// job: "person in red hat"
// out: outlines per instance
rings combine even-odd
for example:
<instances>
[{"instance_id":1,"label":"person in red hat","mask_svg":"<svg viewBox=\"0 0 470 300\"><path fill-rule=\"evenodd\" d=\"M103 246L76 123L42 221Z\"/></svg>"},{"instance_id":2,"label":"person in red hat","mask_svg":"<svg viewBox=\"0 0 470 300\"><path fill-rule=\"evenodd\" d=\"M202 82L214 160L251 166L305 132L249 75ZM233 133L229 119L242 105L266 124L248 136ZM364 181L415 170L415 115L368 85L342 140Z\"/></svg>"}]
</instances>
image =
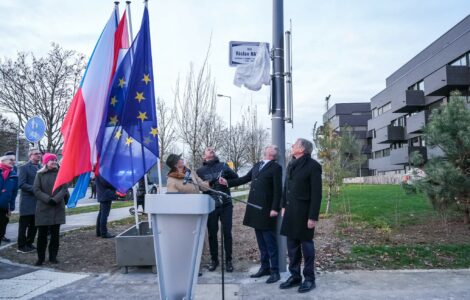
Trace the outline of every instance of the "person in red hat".
<instances>
[{"instance_id":1,"label":"person in red hat","mask_svg":"<svg viewBox=\"0 0 470 300\"><path fill-rule=\"evenodd\" d=\"M59 248L59 239L60 225L65 223L65 199L68 193L67 184L62 185L53 191L54 184L57 177L59 167L56 154L47 153L43 155L43 167L37 173L33 187L34 193L37 199L35 219L35 224L38 229L37 249L38 259L35 265L39 266L43 264L45 260L45 255L48 242L47 236L50 232L49 253L49 263L58 263L57 256Z\"/></svg>"}]
</instances>

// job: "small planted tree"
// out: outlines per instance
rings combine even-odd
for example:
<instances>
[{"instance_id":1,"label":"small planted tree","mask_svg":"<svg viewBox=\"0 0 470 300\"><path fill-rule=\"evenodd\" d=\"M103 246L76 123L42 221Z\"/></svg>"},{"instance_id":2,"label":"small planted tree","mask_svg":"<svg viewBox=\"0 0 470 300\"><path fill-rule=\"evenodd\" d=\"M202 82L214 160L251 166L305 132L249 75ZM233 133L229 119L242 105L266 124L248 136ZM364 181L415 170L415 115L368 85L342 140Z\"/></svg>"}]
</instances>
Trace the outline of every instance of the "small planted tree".
<instances>
[{"instance_id":1,"label":"small planted tree","mask_svg":"<svg viewBox=\"0 0 470 300\"><path fill-rule=\"evenodd\" d=\"M349 127L345 127L340 133L332 129L331 125L328 122L321 126L317 129L315 124L314 131L314 142L317 149L317 154L319 159L322 163L324 181L327 187L327 203L325 213L328 214L330 209L332 194L335 190L339 193L344 177L355 176L357 171L361 166L363 162L367 159L361 152L361 146L351 131Z\"/></svg>"},{"instance_id":2,"label":"small planted tree","mask_svg":"<svg viewBox=\"0 0 470 300\"><path fill-rule=\"evenodd\" d=\"M434 157L427 162L424 167L425 176L415 181L417 189L425 193L435 209L444 212L450 208L456 206L462 210L465 224L469 224L470 220L469 214L470 202L470 111L464 102L457 91L451 94L449 103L440 109L433 111L430 121L424 131L424 137L428 146L440 148L445 155L441 157ZM413 163L418 165L423 162L421 156L415 153L411 157Z\"/></svg>"}]
</instances>

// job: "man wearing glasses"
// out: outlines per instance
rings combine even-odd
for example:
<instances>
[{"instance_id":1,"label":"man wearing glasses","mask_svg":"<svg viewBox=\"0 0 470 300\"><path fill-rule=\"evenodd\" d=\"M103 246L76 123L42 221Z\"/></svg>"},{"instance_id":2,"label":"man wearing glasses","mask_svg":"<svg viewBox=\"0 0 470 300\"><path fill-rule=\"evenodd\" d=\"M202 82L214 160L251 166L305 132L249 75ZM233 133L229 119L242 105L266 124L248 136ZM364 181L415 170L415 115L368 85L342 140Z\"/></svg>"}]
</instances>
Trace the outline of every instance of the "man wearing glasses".
<instances>
[{"instance_id":1,"label":"man wearing glasses","mask_svg":"<svg viewBox=\"0 0 470 300\"><path fill-rule=\"evenodd\" d=\"M36 204L37 200L33 191L33 186L36 174L40 167L40 163L42 155L38 149L31 149L29 152L29 161L19 168L19 189L21 190L20 199L20 204L19 215L20 213L18 232L18 247L17 252L24 253L32 252L36 249L33 244L36 235L37 229L35 225L35 220Z\"/></svg>"}]
</instances>

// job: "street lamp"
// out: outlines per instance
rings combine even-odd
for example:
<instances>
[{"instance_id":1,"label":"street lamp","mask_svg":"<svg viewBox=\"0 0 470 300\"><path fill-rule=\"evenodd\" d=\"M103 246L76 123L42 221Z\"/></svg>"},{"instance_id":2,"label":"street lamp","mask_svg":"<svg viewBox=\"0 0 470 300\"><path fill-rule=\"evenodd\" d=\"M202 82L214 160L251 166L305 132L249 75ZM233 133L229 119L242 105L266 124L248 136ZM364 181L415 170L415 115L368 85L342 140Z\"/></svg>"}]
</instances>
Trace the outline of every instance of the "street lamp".
<instances>
[{"instance_id":1,"label":"street lamp","mask_svg":"<svg viewBox=\"0 0 470 300\"><path fill-rule=\"evenodd\" d=\"M232 127L231 118L232 114L231 105L231 100L232 100L231 96L229 96L221 94L217 94L217 97L224 98L228 98L230 103L229 118L229 159L231 162L231 137L232 137L231 133Z\"/></svg>"}]
</instances>

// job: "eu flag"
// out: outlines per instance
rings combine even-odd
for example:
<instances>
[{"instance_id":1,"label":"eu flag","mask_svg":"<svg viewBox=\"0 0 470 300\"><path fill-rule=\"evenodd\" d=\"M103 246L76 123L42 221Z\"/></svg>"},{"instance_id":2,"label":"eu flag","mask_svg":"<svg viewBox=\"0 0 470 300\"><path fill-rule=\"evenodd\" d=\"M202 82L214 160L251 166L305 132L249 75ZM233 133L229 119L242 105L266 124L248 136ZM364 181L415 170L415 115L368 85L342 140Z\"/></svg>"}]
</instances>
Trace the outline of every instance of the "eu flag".
<instances>
[{"instance_id":1,"label":"eu flag","mask_svg":"<svg viewBox=\"0 0 470 300\"><path fill-rule=\"evenodd\" d=\"M148 11L145 7L140 31L116 71L109 94L107 109L101 132L100 174L120 192L124 193L141 179L148 170L156 163L159 156L158 139L158 133L153 77Z\"/></svg>"}]
</instances>

